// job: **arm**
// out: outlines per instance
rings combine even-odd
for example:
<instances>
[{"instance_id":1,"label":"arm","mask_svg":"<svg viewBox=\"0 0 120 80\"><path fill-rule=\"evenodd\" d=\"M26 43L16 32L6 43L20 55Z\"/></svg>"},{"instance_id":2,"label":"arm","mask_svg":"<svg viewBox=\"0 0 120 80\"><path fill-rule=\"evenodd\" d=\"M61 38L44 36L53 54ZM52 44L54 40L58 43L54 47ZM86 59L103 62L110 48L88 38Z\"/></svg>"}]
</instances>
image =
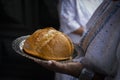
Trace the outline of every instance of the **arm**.
<instances>
[{"instance_id":1,"label":"arm","mask_svg":"<svg viewBox=\"0 0 120 80\"><path fill-rule=\"evenodd\" d=\"M84 31L84 29L81 25L81 27L74 31L73 32L74 34L78 34L78 35L82 36Z\"/></svg>"},{"instance_id":2,"label":"arm","mask_svg":"<svg viewBox=\"0 0 120 80\"><path fill-rule=\"evenodd\" d=\"M77 15L78 14L77 11L78 13L76 6L76 1L68 0L67 1L65 0L61 1L59 4L60 6L59 11L60 23L60 27L63 32L67 34L72 33L76 34L81 36L83 34L84 30L84 29L80 23L81 22L76 19L78 18Z\"/></svg>"},{"instance_id":3,"label":"arm","mask_svg":"<svg viewBox=\"0 0 120 80\"><path fill-rule=\"evenodd\" d=\"M79 77L81 71L83 67L84 66L80 63L78 62L68 62L66 63L62 62L64 63L60 62L51 60L52 61L47 61L45 62L41 61L37 62L39 61L34 61L36 62L47 69L53 71L65 74L71 75L77 77Z\"/></svg>"}]
</instances>

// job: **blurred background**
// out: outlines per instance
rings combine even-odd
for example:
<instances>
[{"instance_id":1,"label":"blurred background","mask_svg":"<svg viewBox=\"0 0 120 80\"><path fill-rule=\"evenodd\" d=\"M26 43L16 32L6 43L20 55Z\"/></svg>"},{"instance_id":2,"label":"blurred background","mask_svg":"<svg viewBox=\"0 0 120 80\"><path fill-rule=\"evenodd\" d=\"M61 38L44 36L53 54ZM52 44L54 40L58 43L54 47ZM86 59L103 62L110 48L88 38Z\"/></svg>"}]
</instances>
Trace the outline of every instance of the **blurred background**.
<instances>
[{"instance_id":1,"label":"blurred background","mask_svg":"<svg viewBox=\"0 0 120 80\"><path fill-rule=\"evenodd\" d=\"M59 22L57 8L57 1L59 0L0 0L0 80L54 80L54 72L48 70L42 67L38 64L16 53L12 48L12 41L21 36L23 36L31 34L36 30L42 28L49 27L53 27L57 29L59 29Z\"/></svg>"}]
</instances>

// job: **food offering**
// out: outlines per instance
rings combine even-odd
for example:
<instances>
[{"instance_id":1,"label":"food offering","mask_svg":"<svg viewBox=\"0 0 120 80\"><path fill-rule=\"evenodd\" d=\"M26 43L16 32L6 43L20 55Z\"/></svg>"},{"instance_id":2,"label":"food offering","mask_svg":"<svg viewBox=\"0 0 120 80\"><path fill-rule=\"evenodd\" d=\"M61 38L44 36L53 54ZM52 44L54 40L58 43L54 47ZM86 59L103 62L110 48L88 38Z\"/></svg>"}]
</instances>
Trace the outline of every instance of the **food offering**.
<instances>
[{"instance_id":1,"label":"food offering","mask_svg":"<svg viewBox=\"0 0 120 80\"><path fill-rule=\"evenodd\" d=\"M72 60L75 53L75 50L74 45L69 37L65 34L57 30L52 27L46 27L48 28L39 29L34 32L30 35L22 36L23 37L18 37L18 38L14 40L12 45L14 50L18 53L24 56L33 60L39 60L37 61L44 60L50 60L63 61Z\"/></svg>"}]
</instances>

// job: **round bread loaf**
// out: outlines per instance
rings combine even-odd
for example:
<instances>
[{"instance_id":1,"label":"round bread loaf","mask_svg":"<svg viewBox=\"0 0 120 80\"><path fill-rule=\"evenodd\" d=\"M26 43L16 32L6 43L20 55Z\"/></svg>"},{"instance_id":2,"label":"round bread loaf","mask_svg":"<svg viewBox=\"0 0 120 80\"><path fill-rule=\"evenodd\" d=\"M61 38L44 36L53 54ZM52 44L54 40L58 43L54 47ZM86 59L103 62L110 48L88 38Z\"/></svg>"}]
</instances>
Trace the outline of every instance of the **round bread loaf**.
<instances>
[{"instance_id":1,"label":"round bread loaf","mask_svg":"<svg viewBox=\"0 0 120 80\"><path fill-rule=\"evenodd\" d=\"M68 36L61 32L51 27L46 28L37 30L25 40L23 47L23 50L27 53L40 58L47 60L64 60L71 59L71 58L73 54L74 48L73 44Z\"/></svg>"}]
</instances>

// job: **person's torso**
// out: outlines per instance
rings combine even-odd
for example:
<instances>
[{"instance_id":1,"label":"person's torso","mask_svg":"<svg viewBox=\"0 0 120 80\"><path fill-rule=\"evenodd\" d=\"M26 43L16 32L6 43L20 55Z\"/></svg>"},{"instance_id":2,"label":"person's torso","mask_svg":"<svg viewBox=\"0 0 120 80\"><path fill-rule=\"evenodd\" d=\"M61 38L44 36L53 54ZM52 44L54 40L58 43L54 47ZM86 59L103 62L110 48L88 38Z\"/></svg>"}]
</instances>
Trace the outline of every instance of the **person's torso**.
<instances>
[{"instance_id":1,"label":"person's torso","mask_svg":"<svg viewBox=\"0 0 120 80\"><path fill-rule=\"evenodd\" d=\"M111 18L110 18L107 20L106 21L103 26L103 27L100 32L98 32L94 39L93 39L89 45L88 49L87 47L86 55L85 57L95 66L97 67L102 71L109 75L114 75L112 74L116 73L117 65L118 67L117 63L118 65L117 56L117 48L120 41L120 26L119 28L120 22L120 9L118 8L116 12L112 14L109 15L112 15Z\"/></svg>"}]
</instances>

